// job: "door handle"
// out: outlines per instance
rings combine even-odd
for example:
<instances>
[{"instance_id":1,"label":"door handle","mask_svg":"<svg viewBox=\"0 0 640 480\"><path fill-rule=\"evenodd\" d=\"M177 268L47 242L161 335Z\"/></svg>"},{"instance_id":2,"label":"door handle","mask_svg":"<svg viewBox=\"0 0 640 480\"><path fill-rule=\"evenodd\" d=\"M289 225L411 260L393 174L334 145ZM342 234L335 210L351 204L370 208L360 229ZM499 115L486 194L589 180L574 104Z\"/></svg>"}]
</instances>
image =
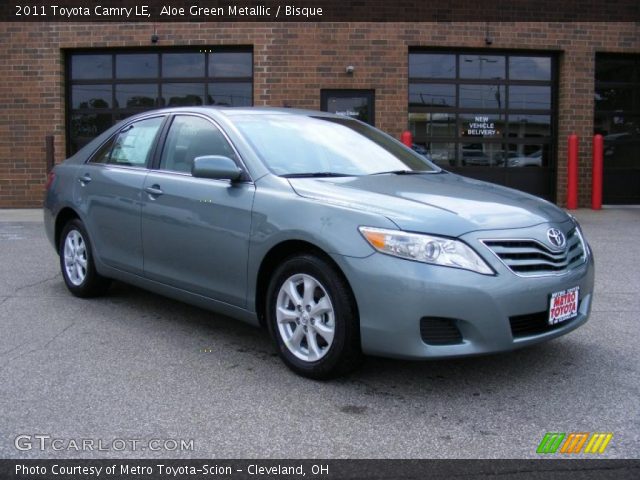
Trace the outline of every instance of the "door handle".
<instances>
[{"instance_id":1,"label":"door handle","mask_svg":"<svg viewBox=\"0 0 640 480\"><path fill-rule=\"evenodd\" d=\"M83 186L91 182L92 178L91 177L88 173L85 173L84 175L78 178L78 182Z\"/></svg>"},{"instance_id":2,"label":"door handle","mask_svg":"<svg viewBox=\"0 0 640 480\"><path fill-rule=\"evenodd\" d=\"M149 195L153 197L158 196L163 194L163 190L161 189L159 185L155 184L153 186L147 187L144 188L145 192L149 194Z\"/></svg>"}]
</instances>

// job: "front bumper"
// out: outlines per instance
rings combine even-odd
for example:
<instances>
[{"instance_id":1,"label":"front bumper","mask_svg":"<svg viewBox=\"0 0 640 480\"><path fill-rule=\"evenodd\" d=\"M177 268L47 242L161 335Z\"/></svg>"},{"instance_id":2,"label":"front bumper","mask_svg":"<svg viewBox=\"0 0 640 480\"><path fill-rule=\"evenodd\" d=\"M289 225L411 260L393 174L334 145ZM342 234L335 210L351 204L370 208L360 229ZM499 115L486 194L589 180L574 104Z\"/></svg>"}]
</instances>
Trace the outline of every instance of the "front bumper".
<instances>
[{"instance_id":1,"label":"front bumper","mask_svg":"<svg viewBox=\"0 0 640 480\"><path fill-rule=\"evenodd\" d=\"M464 270L437 266L404 260L379 253L375 253L365 258L334 256L335 260L343 270L354 292L360 315L362 350L367 354L409 359L447 358L507 351L548 340L565 334L585 323L590 313L593 295L594 275L593 257L589 249L586 262L572 271L559 275L524 278L517 276L503 265L483 254L497 273L494 277ZM548 311L551 293L576 286L580 286L580 299L577 317L540 333L521 335L512 333L510 318L538 313L538 318ZM424 317L450 318L462 336L459 343L443 345L426 344L421 335L419 320Z\"/></svg>"}]
</instances>

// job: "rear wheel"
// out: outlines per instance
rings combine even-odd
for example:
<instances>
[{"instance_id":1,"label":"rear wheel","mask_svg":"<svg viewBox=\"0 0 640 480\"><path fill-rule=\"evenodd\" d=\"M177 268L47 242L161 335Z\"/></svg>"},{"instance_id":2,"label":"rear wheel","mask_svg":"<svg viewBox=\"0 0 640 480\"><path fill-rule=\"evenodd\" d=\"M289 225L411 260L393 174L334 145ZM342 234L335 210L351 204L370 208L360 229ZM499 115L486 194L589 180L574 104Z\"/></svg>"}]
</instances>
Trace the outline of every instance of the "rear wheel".
<instances>
[{"instance_id":1,"label":"rear wheel","mask_svg":"<svg viewBox=\"0 0 640 480\"><path fill-rule=\"evenodd\" d=\"M297 373L310 378L323 379L347 373L357 367L361 362L361 356L358 314L352 294L346 282L335 268L322 258L314 255L299 255L287 259L273 274L267 294L267 322L279 354L287 366Z\"/></svg>"},{"instance_id":2,"label":"rear wheel","mask_svg":"<svg viewBox=\"0 0 640 480\"><path fill-rule=\"evenodd\" d=\"M59 252L61 270L66 286L77 297L91 297L103 294L109 288L110 280L98 274L95 268L90 240L83 223L78 219L73 219L68 222L63 229L60 237Z\"/></svg>"}]
</instances>

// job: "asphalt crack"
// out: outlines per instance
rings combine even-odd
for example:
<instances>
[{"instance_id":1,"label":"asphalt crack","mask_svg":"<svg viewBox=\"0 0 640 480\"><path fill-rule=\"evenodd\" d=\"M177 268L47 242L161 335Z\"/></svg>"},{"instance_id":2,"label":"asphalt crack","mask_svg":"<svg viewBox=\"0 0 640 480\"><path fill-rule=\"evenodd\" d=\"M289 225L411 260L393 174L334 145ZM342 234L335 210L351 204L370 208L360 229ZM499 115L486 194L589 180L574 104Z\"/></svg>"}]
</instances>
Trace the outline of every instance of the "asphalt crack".
<instances>
[{"instance_id":1,"label":"asphalt crack","mask_svg":"<svg viewBox=\"0 0 640 480\"><path fill-rule=\"evenodd\" d=\"M0 353L1 356L5 356L9 354L18 349L27 343L26 341L25 341L10 349L6 351ZM0 304L1 306L1 302Z\"/></svg>"},{"instance_id":2,"label":"asphalt crack","mask_svg":"<svg viewBox=\"0 0 640 480\"><path fill-rule=\"evenodd\" d=\"M49 345L66 333L69 329L76 325L76 322L72 322L54 335L41 346L32 349L22 353L10 359L0 368L0 373L4 370L13 362L21 358L29 355L38 351L46 349ZM25 343L24 343L5 353L9 353L16 350Z\"/></svg>"},{"instance_id":3,"label":"asphalt crack","mask_svg":"<svg viewBox=\"0 0 640 480\"><path fill-rule=\"evenodd\" d=\"M30 284L24 285L19 287L14 290L13 294L8 297L9 298L19 292L25 289L37 286L53 280L57 278L59 274L57 273L49 277Z\"/></svg>"}]
</instances>

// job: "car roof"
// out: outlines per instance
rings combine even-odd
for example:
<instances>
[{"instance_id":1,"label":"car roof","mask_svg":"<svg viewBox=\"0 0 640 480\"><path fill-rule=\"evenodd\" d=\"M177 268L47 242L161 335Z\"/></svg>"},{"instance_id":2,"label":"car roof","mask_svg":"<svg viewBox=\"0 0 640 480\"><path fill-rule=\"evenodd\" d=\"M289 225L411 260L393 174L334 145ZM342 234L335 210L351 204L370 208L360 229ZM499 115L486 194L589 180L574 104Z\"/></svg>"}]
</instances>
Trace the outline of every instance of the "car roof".
<instances>
[{"instance_id":1,"label":"car roof","mask_svg":"<svg viewBox=\"0 0 640 480\"><path fill-rule=\"evenodd\" d=\"M255 115L274 115L305 116L339 118L351 118L344 116L338 115L326 112L311 110L280 107L231 107L209 106L195 106L191 107L176 107L144 112L145 116L151 113L201 113L215 117L220 116L231 118L238 116Z\"/></svg>"}]
</instances>

